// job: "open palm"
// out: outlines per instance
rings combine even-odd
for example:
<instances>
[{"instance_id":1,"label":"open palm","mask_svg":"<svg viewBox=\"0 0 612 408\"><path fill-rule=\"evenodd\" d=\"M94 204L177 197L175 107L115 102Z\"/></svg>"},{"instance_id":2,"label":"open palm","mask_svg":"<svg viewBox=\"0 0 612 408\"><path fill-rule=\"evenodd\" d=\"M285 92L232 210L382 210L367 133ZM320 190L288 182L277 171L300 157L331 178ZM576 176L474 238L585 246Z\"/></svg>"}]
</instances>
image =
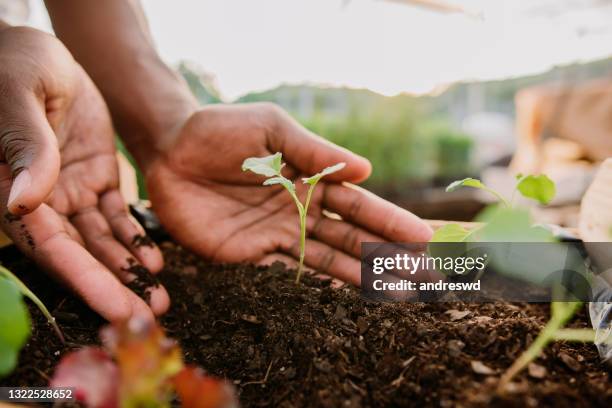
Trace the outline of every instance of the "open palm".
<instances>
[{"instance_id":1,"label":"open palm","mask_svg":"<svg viewBox=\"0 0 612 408\"><path fill-rule=\"evenodd\" d=\"M240 171L245 158L281 152L288 164L283 172L286 177L295 180L304 175L311 175L330 165L346 161L347 167L319 184L312 198L307 224L308 236L305 264L313 269L355 284L360 284L360 242L408 241L423 242L430 238L431 232L428 226L409 212L346 182L357 183L368 177L371 167L366 160L307 131L279 109L268 104L212 106L195 113L180 130L171 148L148 167L146 173L147 184L154 209L169 232L184 245L215 261L230 262L249 261L268 264L275 260L294 261L299 255L299 227L297 210L289 195L280 186L270 187L261 185L264 178ZM298 193L303 198L306 189L299 180L296 184Z\"/></svg>"},{"instance_id":2,"label":"open palm","mask_svg":"<svg viewBox=\"0 0 612 408\"><path fill-rule=\"evenodd\" d=\"M154 271L160 270L163 262L159 249L152 247L135 247L132 242L135 235L142 234L142 229L129 218L125 204L118 190L119 183L113 131L109 114L101 95L87 75L57 39L30 29L9 29L10 41L5 42L0 50L10 56L2 68L2 73L10 78L19 71L21 80L8 82L0 99L2 106L0 176L0 198L5 206L10 200L11 189L17 184L16 177L26 181L26 187L2 219L2 227L21 250L79 294L91 307L109 320L124 320L135 313L151 316L151 308L157 313L165 311L169 303L166 291L160 287L151 292L151 307L125 286L137 277L125 270L132 265L143 265Z\"/></svg>"}]
</instances>

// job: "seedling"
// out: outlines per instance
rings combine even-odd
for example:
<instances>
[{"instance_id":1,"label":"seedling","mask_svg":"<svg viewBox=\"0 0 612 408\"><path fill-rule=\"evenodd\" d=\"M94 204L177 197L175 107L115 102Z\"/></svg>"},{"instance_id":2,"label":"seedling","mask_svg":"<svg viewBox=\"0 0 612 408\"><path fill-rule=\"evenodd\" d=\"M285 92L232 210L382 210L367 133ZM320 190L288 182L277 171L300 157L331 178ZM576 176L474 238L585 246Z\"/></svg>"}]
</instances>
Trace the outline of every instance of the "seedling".
<instances>
[{"instance_id":1,"label":"seedling","mask_svg":"<svg viewBox=\"0 0 612 408\"><path fill-rule=\"evenodd\" d=\"M486 242L498 241L531 242L555 242L553 235L542 227L534 226L527 210L512 207L513 200L508 200L499 193L483 184L480 180L470 178L454 182L447 187L447 191L453 191L463 186L481 189L490 193L499 200L498 206L486 208L477 218L484 223L470 231L457 224L448 224L436 231L431 242ZM551 302L551 318L531 345L512 365L502 376L498 385L498 392L504 392L508 383L531 362L540 356L543 350L550 342L561 340L568 341L595 342L595 331L590 329L567 329L563 327L567 324L583 304L579 301L573 301L561 302ZM548 204L554 197L556 192L554 183L545 175L531 176L518 175L515 191L526 197L537 201L541 204Z\"/></svg>"},{"instance_id":2,"label":"seedling","mask_svg":"<svg viewBox=\"0 0 612 408\"><path fill-rule=\"evenodd\" d=\"M63 344L65 340L62 332L56 322L55 319L41 300L13 273L4 267L0 265L0 276L12 282L17 287L21 294L32 301L46 318L48 322L53 328L56 334Z\"/></svg>"},{"instance_id":3,"label":"seedling","mask_svg":"<svg viewBox=\"0 0 612 408\"><path fill-rule=\"evenodd\" d=\"M53 387L74 387L76 400L88 406L111 408L170 407L175 395L179 397L183 408L232 408L238 406L233 388L225 382L204 375L202 370L184 364L179 346L172 340L167 338L157 323L134 319L125 323L104 328L100 334L104 348L94 347L86 347L71 353L62 358L56 369L50 384Z\"/></svg>"},{"instance_id":4,"label":"seedling","mask_svg":"<svg viewBox=\"0 0 612 408\"><path fill-rule=\"evenodd\" d=\"M548 231L541 227L532 225L529 214L526 210L518 208L512 206L513 200L507 200L502 194L487 186L478 179L468 178L451 183L446 189L448 193L463 187L477 188L487 192L496 197L499 205L486 208L476 219L485 223L468 231L459 224L447 224L434 232L431 242L443 242L494 241L498 240L532 242L550 242L554 238ZM548 204L554 197L556 193L554 182L545 175L531 175L525 176L520 174L516 176L517 182L514 189L513 199L517 191L526 198L532 199L543 205Z\"/></svg>"},{"instance_id":5,"label":"seedling","mask_svg":"<svg viewBox=\"0 0 612 408\"><path fill-rule=\"evenodd\" d=\"M302 203L299 199L296 193L296 188L293 182L282 175L281 171L285 164L282 161L282 154L279 152L269 156L258 158L248 158L242 163L242 171L250 171L256 174L268 177L262 184L266 186L275 185L282 185L288 192L292 198L298 210L300 231L300 249L299 262L296 279L296 283L298 283L302 273L305 255L306 235L306 221L309 205L316 185L323 177L339 171L345 167L345 163L339 163L324 169L320 172L310 177L302 179L303 183L309 185L305 201Z\"/></svg>"},{"instance_id":6,"label":"seedling","mask_svg":"<svg viewBox=\"0 0 612 408\"><path fill-rule=\"evenodd\" d=\"M0 278L0 377L4 376L12 372L17 363L19 352L24 345L30 334L30 318L27 307L23 301L21 294L13 282L6 279Z\"/></svg>"},{"instance_id":7,"label":"seedling","mask_svg":"<svg viewBox=\"0 0 612 408\"><path fill-rule=\"evenodd\" d=\"M16 366L18 354L30 334L30 317L27 308L23 302L22 297L26 297L34 303L48 320L59 338L63 343L64 339L63 335L55 320L41 300L16 276L12 272L0 265L0 326L3 330L0 331L0 376L10 373Z\"/></svg>"}]
</instances>

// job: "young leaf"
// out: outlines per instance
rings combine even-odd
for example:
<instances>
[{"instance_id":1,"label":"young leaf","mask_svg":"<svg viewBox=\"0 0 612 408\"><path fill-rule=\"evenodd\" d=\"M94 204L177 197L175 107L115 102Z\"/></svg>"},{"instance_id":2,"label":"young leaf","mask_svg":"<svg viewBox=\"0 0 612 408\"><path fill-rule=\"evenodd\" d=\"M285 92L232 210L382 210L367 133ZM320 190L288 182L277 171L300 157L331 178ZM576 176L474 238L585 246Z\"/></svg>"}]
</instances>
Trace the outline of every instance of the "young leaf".
<instances>
[{"instance_id":1,"label":"young leaf","mask_svg":"<svg viewBox=\"0 0 612 408\"><path fill-rule=\"evenodd\" d=\"M233 388L225 382L206 376L202 370L196 367L187 366L173 378L174 386L179 397L183 408L231 408L238 407L238 403Z\"/></svg>"},{"instance_id":2,"label":"young leaf","mask_svg":"<svg viewBox=\"0 0 612 408\"><path fill-rule=\"evenodd\" d=\"M498 192L488 187L478 179L470 178L464 178L466 179L456 181L447 186L446 191L450 192L454 191L463 186L475 188L483 190L493 195L508 208L510 206L509 202Z\"/></svg>"},{"instance_id":3,"label":"young leaf","mask_svg":"<svg viewBox=\"0 0 612 408\"><path fill-rule=\"evenodd\" d=\"M535 176L531 175L522 177L517 184L517 189L524 197L533 199L544 205L549 203L554 197L556 193L555 183L545 175L541 175Z\"/></svg>"},{"instance_id":4,"label":"young leaf","mask_svg":"<svg viewBox=\"0 0 612 408\"><path fill-rule=\"evenodd\" d=\"M451 192L456 190L462 187L471 187L486 190L487 188L480 180L472 178L464 178L466 179L458 180L453 182L446 188L446 192Z\"/></svg>"},{"instance_id":5,"label":"young leaf","mask_svg":"<svg viewBox=\"0 0 612 408\"><path fill-rule=\"evenodd\" d=\"M118 406L119 390L119 370L108 353L98 347L86 347L76 351L72 352L63 357L58 365L50 382L50 387L73 387L77 401L89 407L114 408Z\"/></svg>"},{"instance_id":6,"label":"young leaf","mask_svg":"<svg viewBox=\"0 0 612 408\"><path fill-rule=\"evenodd\" d=\"M0 278L0 377L8 374L13 371L17 363L19 351L22 348L30 334L30 319L28 311L23 301L21 293L13 283L3 278Z\"/></svg>"},{"instance_id":7,"label":"young leaf","mask_svg":"<svg viewBox=\"0 0 612 408\"><path fill-rule=\"evenodd\" d=\"M273 185L279 184L286 188L289 192L295 193L295 187L293 183L289 180L286 178L282 176L277 176L265 180L263 183L264 186Z\"/></svg>"},{"instance_id":8,"label":"young leaf","mask_svg":"<svg viewBox=\"0 0 612 408\"><path fill-rule=\"evenodd\" d=\"M250 171L254 173L268 177L279 176L283 165L282 162L282 154L279 152L272 155L267 156L259 158L255 157L251 158L247 158L242 165L242 171Z\"/></svg>"},{"instance_id":9,"label":"young leaf","mask_svg":"<svg viewBox=\"0 0 612 408\"><path fill-rule=\"evenodd\" d=\"M463 242L469 234L471 232L458 224L446 224L435 231L430 241L431 242Z\"/></svg>"},{"instance_id":10,"label":"young leaf","mask_svg":"<svg viewBox=\"0 0 612 408\"><path fill-rule=\"evenodd\" d=\"M476 220L486 224L474 234L474 242L556 242L554 235L549 231L542 227L533 225L533 221L528 211L524 209L489 206L479 214Z\"/></svg>"},{"instance_id":11,"label":"young leaf","mask_svg":"<svg viewBox=\"0 0 612 408\"><path fill-rule=\"evenodd\" d=\"M307 178L303 178L303 183L313 185L317 183L324 176L332 174L343 169L347 163L341 162L323 169L322 171L312 176Z\"/></svg>"}]
</instances>

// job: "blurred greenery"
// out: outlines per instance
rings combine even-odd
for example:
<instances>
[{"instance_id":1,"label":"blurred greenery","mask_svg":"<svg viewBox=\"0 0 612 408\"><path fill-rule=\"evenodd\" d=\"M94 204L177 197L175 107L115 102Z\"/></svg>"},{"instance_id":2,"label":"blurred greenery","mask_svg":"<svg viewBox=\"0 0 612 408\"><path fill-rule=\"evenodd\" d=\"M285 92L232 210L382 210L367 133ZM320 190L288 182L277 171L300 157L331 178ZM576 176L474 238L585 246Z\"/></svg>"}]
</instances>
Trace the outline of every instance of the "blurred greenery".
<instances>
[{"instance_id":1,"label":"blurred greenery","mask_svg":"<svg viewBox=\"0 0 612 408\"><path fill-rule=\"evenodd\" d=\"M310 130L337 144L366 157L373 163L373 174L365 185L376 190L397 190L407 186L439 184L438 180L452 179L470 174L473 143L470 137L458 131L441 115L431 115L420 98L407 95L388 97L367 90L357 89L313 87L309 86L282 86L265 92L248 94L238 102L270 101L281 105Z\"/></svg>"},{"instance_id":2,"label":"blurred greenery","mask_svg":"<svg viewBox=\"0 0 612 408\"><path fill-rule=\"evenodd\" d=\"M366 186L378 192L403 193L416 186L444 185L453 180L473 175L475 171L472 160L474 139L458 130L456 124L476 110L499 112L511 118L514 113L514 94L523 87L565 80L572 82L601 76L612 67L612 57L600 61L556 67L542 74L500 80L477 82L458 82L437 95L414 96L405 94L389 97L364 89L336 88L305 85L284 85L262 92L249 93L234 102L241 103L267 101L279 104L310 130L369 159L373 165L373 173ZM192 63L182 62L177 69L202 105L223 102L214 76ZM142 176L138 173L141 197L146 197ZM476 107L469 103L474 95L478 95ZM118 149L127 152L119 140Z\"/></svg>"}]
</instances>

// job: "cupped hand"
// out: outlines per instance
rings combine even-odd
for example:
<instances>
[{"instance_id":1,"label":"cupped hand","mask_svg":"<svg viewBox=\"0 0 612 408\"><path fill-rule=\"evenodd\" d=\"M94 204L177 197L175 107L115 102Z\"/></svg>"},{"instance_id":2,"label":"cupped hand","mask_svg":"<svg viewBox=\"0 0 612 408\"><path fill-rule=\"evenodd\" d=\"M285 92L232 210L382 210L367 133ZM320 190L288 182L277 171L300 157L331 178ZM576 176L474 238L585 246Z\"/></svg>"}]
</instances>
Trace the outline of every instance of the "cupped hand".
<instances>
[{"instance_id":1,"label":"cupped hand","mask_svg":"<svg viewBox=\"0 0 612 408\"><path fill-rule=\"evenodd\" d=\"M28 28L7 28L0 31L0 125L0 204L8 207L1 221L2 228L21 250L73 289L95 310L110 321L124 320L135 314L150 316L164 312L169 304L168 296L163 286L150 290L150 306L125 286L142 274L141 265L153 272L160 271L163 263L160 251L153 245L141 247L142 240L134 242L134 237L144 234L143 230L129 215L118 189L119 181L112 126L106 106L93 83L60 42L54 37Z\"/></svg>"},{"instance_id":2,"label":"cupped hand","mask_svg":"<svg viewBox=\"0 0 612 408\"><path fill-rule=\"evenodd\" d=\"M346 162L345 168L323 180L317 187L312 199L307 222L308 235L305 262L307 267L354 284L360 284L360 242L427 242L431 236L431 229L416 216L350 183L358 183L367 178L371 169L367 160L333 144L308 131L273 104L251 104L230 106L212 105L194 113L179 130L169 148L144 168L150 199L162 223L179 242L200 254L216 261L227 262L250 261L265 264L277 260L293 263L299 255L299 221L295 204L281 186L262 186L263 178L241 171L241 163L248 157L259 157L281 152L286 163L283 174L296 181L298 193L303 199L306 190L300 180L302 176L312 175L333 164Z\"/></svg>"}]
</instances>

